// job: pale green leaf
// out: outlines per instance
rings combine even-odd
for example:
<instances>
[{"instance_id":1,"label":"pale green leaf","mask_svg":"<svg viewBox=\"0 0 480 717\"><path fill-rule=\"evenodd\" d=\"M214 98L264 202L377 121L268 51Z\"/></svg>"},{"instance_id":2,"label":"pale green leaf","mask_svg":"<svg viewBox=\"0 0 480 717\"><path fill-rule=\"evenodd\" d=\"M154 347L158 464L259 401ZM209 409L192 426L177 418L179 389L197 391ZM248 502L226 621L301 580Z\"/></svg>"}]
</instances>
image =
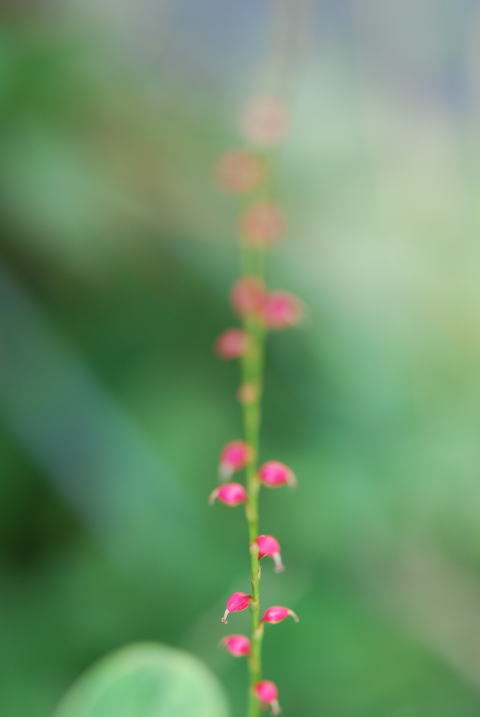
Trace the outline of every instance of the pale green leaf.
<instances>
[{"instance_id":1,"label":"pale green leaf","mask_svg":"<svg viewBox=\"0 0 480 717\"><path fill-rule=\"evenodd\" d=\"M87 670L72 687L60 705L55 717L228 717L228 709L220 687L212 673L199 661L187 653L161 645L146 643L126 647L106 657Z\"/></svg>"}]
</instances>

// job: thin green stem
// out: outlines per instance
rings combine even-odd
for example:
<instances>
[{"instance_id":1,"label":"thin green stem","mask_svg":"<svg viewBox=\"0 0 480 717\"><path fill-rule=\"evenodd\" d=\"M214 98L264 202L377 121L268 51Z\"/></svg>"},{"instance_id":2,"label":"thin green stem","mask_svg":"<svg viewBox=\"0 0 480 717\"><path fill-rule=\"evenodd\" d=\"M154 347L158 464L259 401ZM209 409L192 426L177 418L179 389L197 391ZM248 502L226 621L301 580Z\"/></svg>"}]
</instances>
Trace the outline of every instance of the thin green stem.
<instances>
[{"instance_id":1,"label":"thin green stem","mask_svg":"<svg viewBox=\"0 0 480 717\"><path fill-rule=\"evenodd\" d=\"M248 316L243 323L249 339L248 348L242 363L243 383L253 387L254 393L253 400L244 402L243 414L245 439L252 449L251 457L246 470L246 483L248 498L245 510L248 532L250 560L250 576L252 600L250 608L251 616L251 653L249 657L249 685L247 717L258 717L260 713L260 704L253 692L253 687L262 677L262 650L263 626L260 620L260 567L257 548L254 542L259 533L259 498L260 482L257 474L261 423L261 400L263 388L263 372L265 349L265 330L255 317ZM261 250L245 247L243 255L245 273L263 280L264 276L264 254Z\"/></svg>"}]
</instances>

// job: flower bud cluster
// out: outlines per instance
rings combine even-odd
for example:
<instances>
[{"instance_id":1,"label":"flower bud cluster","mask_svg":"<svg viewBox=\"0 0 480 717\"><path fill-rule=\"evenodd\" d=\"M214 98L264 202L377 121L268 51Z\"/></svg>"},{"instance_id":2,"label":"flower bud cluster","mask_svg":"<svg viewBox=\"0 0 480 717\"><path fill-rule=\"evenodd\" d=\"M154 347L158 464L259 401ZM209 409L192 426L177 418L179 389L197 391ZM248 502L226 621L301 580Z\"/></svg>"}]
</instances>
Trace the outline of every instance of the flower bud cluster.
<instances>
[{"instance_id":1,"label":"flower bud cluster","mask_svg":"<svg viewBox=\"0 0 480 717\"><path fill-rule=\"evenodd\" d=\"M277 290L268 291L263 282L258 277L246 275L237 281L232 288L231 295L231 304L236 314L242 319L256 323L264 329L275 331L294 326L302 320L305 312L302 302L295 296L289 292ZM226 360L238 358L246 355L250 351L254 349L254 345L245 329L237 328L229 328L219 335L215 343L215 350L219 357Z\"/></svg>"},{"instance_id":2,"label":"flower bud cluster","mask_svg":"<svg viewBox=\"0 0 480 717\"><path fill-rule=\"evenodd\" d=\"M235 506L248 501L247 491L241 483L228 481L235 472L244 469L253 457L253 450L245 441L235 440L226 444L221 452L219 467L219 476L223 483L215 488L210 495L209 502L213 503L216 499L228 506ZM265 463L259 468L256 474L257 480L262 484L268 487L276 487L284 485L296 486L297 482L296 476L288 466L281 462L272 460ZM271 536L261 536L257 537L260 558L268 554L273 558L274 554L269 552L272 545L278 546L275 554L279 554L279 543ZM267 551L261 555L262 549Z\"/></svg>"},{"instance_id":3,"label":"flower bud cluster","mask_svg":"<svg viewBox=\"0 0 480 717\"><path fill-rule=\"evenodd\" d=\"M234 592L227 600L221 622L227 624L231 614L250 609L252 614L252 633L250 638L240 634L230 634L220 642L234 657L247 657L250 665L251 693L255 711L261 706L269 707L273 715L279 714L278 690L274 682L260 679L261 671L255 652L262 638L265 624L275 625L290 617L298 623L298 616L288 607L270 606L260 615L259 595L260 561L270 557L276 573L284 571L280 542L272 535L256 535L259 516L251 517L257 510L257 498L260 487L295 486L297 481L293 471L281 461L270 460L258 466L258 435L251 437L247 440L231 440L221 450L218 469L219 483L210 495L210 503L217 501L229 507L244 505L249 530L252 565L252 593ZM230 304L243 326L226 329L215 341L215 351L221 359L242 359L243 381L237 392L237 398L243 406L247 426L252 415L258 432L259 422L259 404L262 390L263 340L266 332L295 326L303 319L304 309L301 300L289 292L268 289L262 273L259 269L258 273L248 272L235 283L230 294ZM288 122L284 105L275 97L262 95L252 98L242 116L242 129L253 150L232 150L222 156L217 167L217 178L222 188L235 194L245 194L255 191L268 180L269 168L262 148L275 146L283 137ZM279 205L257 192L240 217L238 228L244 249L254 260L252 265L261 267L263 254L277 242L285 230L285 218ZM232 481L233 475L241 471L246 471L246 483Z\"/></svg>"}]
</instances>

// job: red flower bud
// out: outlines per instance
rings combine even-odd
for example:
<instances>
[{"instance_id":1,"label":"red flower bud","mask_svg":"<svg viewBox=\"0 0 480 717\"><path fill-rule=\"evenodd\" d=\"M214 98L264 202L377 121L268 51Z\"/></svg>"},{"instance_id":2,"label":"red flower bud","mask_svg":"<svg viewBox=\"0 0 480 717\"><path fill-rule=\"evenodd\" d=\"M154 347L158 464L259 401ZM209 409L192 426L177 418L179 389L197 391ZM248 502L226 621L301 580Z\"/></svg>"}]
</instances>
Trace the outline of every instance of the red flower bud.
<instances>
[{"instance_id":1,"label":"red flower bud","mask_svg":"<svg viewBox=\"0 0 480 717\"><path fill-rule=\"evenodd\" d=\"M243 216L241 222L241 229L247 240L251 244L257 246L268 246L280 236L284 229L284 219L281 210L274 204L270 202L257 202L250 207Z\"/></svg>"},{"instance_id":2,"label":"red flower bud","mask_svg":"<svg viewBox=\"0 0 480 717\"><path fill-rule=\"evenodd\" d=\"M225 647L232 655L237 657L246 656L250 654L250 642L249 638L243 635L240 634L236 635L230 635L225 637L221 642Z\"/></svg>"},{"instance_id":3,"label":"red flower bud","mask_svg":"<svg viewBox=\"0 0 480 717\"><path fill-rule=\"evenodd\" d=\"M287 111L285 105L278 97L268 94L258 94L250 99L244 110L242 120L242 127L245 135L248 140L253 143L262 146L272 146L278 144L284 136L288 122Z\"/></svg>"},{"instance_id":4,"label":"red flower bud","mask_svg":"<svg viewBox=\"0 0 480 717\"><path fill-rule=\"evenodd\" d=\"M242 150L236 150L225 153L220 159L217 166L217 178L220 185L225 189L234 193L240 193L247 192L254 188L263 178L265 171L264 165L258 156L250 152Z\"/></svg>"},{"instance_id":5,"label":"red flower bud","mask_svg":"<svg viewBox=\"0 0 480 717\"><path fill-rule=\"evenodd\" d=\"M261 680L254 685L253 689L254 693L264 705L269 705L273 715L279 715L281 711L278 701L278 688L274 682L266 680Z\"/></svg>"},{"instance_id":6,"label":"red flower bud","mask_svg":"<svg viewBox=\"0 0 480 717\"><path fill-rule=\"evenodd\" d=\"M288 484L292 486L296 486L296 477L289 467L278 461L268 461L261 466L258 473L260 480L266 485L270 487L280 486L278 485Z\"/></svg>"},{"instance_id":7,"label":"red flower bud","mask_svg":"<svg viewBox=\"0 0 480 717\"><path fill-rule=\"evenodd\" d=\"M243 485L233 482L229 483L226 483L216 488L209 496L209 501L212 505L216 499L228 506L234 507L247 501L247 493Z\"/></svg>"},{"instance_id":8,"label":"red flower bud","mask_svg":"<svg viewBox=\"0 0 480 717\"><path fill-rule=\"evenodd\" d=\"M247 333L241 329L233 328L235 329L229 329L224 332L216 339L215 348L217 355L221 358L226 360L238 358L244 355L248 348L249 338Z\"/></svg>"},{"instance_id":9,"label":"red flower bud","mask_svg":"<svg viewBox=\"0 0 480 717\"><path fill-rule=\"evenodd\" d=\"M290 609L286 607L278 606L273 606L268 608L267 608L261 620L262 622L266 622L272 624L276 624L284 620L289 617L292 617L295 622L299 622L299 619L295 612Z\"/></svg>"},{"instance_id":10,"label":"red flower bud","mask_svg":"<svg viewBox=\"0 0 480 717\"><path fill-rule=\"evenodd\" d=\"M227 479L236 471L242 470L248 463L251 459L252 455L251 447L245 441L239 440L234 440L226 444L221 451L219 468L220 476L223 480Z\"/></svg>"},{"instance_id":11,"label":"red flower bud","mask_svg":"<svg viewBox=\"0 0 480 717\"><path fill-rule=\"evenodd\" d=\"M294 295L284 291L273 291L266 294L262 308L262 316L265 326L270 329L279 330L295 325L301 321L304 315L304 310L302 302Z\"/></svg>"},{"instance_id":12,"label":"red flower bud","mask_svg":"<svg viewBox=\"0 0 480 717\"><path fill-rule=\"evenodd\" d=\"M275 566L275 572L284 572L284 567L282 561L280 550L280 543L273 536L267 535L259 535L254 542L255 542L258 547L258 555L259 559L269 556L273 559Z\"/></svg>"},{"instance_id":13,"label":"red flower bud","mask_svg":"<svg viewBox=\"0 0 480 717\"><path fill-rule=\"evenodd\" d=\"M235 283L231 291L231 303L235 312L242 317L250 315L260 315L262 311L266 292L264 282L259 278L255 276L244 276Z\"/></svg>"},{"instance_id":14,"label":"red flower bud","mask_svg":"<svg viewBox=\"0 0 480 717\"><path fill-rule=\"evenodd\" d=\"M228 598L224 615L221 619L222 622L226 624L228 621L228 615L232 612L237 612L242 611L248 607L251 601L252 596L248 594L239 592L235 592Z\"/></svg>"},{"instance_id":15,"label":"red flower bud","mask_svg":"<svg viewBox=\"0 0 480 717\"><path fill-rule=\"evenodd\" d=\"M239 387L237 391L237 397L240 403L247 405L251 404L258 398L259 392L258 387L255 383L251 382L246 382Z\"/></svg>"}]
</instances>

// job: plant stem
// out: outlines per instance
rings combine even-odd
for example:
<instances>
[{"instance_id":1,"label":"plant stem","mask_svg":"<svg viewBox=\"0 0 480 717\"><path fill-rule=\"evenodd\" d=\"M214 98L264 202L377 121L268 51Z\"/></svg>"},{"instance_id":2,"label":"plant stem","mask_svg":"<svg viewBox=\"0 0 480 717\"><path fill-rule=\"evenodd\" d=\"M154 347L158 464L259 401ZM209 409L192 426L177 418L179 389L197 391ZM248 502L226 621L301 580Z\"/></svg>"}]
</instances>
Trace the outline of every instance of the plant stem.
<instances>
[{"instance_id":1,"label":"plant stem","mask_svg":"<svg viewBox=\"0 0 480 717\"><path fill-rule=\"evenodd\" d=\"M265 329L255 317L248 316L244 321L244 328L249 338L249 346L242 363L243 383L255 386L255 394L253 400L244 402L243 415L245 439L252 449L252 454L246 470L246 483L248 498L245 509L248 533L250 560L250 576L252 600L250 608L251 614L251 653L248 660L249 672L249 684L247 717L257 717L260 713L260 704L253 692L253 685L260 680L262 675L262 663L261 654L263 634L263 626L260 622L260 566L257 547L254 543L259 533L259 496L260 482L257 475L261 420L261 401L263 386L263 372L265 349ZM244 266L246 274L264 280L264 255L262 250L247 247L244 251Z\"/></svg>"}]
</instances>

